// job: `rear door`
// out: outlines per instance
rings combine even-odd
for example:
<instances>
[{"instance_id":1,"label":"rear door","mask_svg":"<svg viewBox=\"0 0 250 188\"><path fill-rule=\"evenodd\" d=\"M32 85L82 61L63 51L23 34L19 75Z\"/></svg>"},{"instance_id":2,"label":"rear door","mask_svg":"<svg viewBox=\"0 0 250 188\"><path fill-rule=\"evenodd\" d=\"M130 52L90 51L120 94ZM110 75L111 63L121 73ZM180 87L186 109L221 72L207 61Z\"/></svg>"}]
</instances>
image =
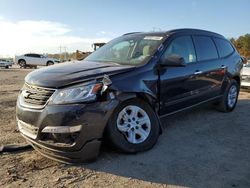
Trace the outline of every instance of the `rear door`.
<instances>
[{"instance_id":1,"label":"rear door","mask_svg":"<svg viewBox=\"0 0 250 188\"><path fill-rule=\"evenodd\" d=\"M163 54L163 56L179 55L184 58L186 65L185 67L167 67L163 68L160 72L160 115L167 114L193 105L205 100L203 90L207 87L207 83L204 78L203 71L202 71L199 63L198 63L192 38L188 34L183 36L179 36L172 40Z\"/></svg>"},{"instance_id":2,"label":"rear door","mask_svg":"<svg viewBox=\"0 0 250 188\"><path fill-rule=\"evenodd\" d=\"M194 35L193 38L194 43L197 55L197 61L199 65L201 73L204 76L202 77L204 86L201 91L205 94L207 100L208 99L218 96L221 92L221 88L223 80L225 76L226 69L226 65L223 64L219 58L218 51L216 47L215 43L212 37L208 36L200 35Z\"/></svg>"}]
</instances>

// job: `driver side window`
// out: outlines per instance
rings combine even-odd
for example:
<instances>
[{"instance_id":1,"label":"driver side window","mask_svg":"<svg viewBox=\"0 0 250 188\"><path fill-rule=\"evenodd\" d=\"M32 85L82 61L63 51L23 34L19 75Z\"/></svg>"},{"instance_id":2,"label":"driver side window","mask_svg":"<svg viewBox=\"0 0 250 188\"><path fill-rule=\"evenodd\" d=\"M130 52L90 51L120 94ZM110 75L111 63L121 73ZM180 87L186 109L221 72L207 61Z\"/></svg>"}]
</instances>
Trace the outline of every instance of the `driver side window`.
<instances>
[{"instance_id":1,"label":"driver side window","mask_svg":"<svg viewBox=\"0 0 250 188\"><path fill-rule=\"evenodd\" d=\"M190 36L182 36L173 40L166 50L163 55L164 58L166 58L173 55L178 55L184 58L185 62L185 63L189 63L196 62L196 56L194 47L193 42Z\"/></svg>"}]
</instances>

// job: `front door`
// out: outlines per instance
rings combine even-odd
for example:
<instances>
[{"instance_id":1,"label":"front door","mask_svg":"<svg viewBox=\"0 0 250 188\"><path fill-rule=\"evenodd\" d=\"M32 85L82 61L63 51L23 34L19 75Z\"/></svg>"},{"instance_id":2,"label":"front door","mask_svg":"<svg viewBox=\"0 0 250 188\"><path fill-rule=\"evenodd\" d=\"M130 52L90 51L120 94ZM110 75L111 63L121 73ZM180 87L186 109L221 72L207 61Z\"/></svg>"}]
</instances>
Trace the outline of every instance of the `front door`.
<instances>
[{"instance_id":1,"label":"front door","mask_svg":"<svg viewBox=\"0 0 250 188\"><path fill-rule=\"evenodd\" d=\"M204 95L201 91L208 87L207 83L204 78L204 73L200 70L200 66L197 60L193 42L191 36L179 36L173 40L167 48L163 55L164 56L178 55L184 58L186 66L182 67L167 67L163 68L160 72L160 115L168 114L175 111L191 106L200 102L204 99Z\"/></svg>"}]
</instances>

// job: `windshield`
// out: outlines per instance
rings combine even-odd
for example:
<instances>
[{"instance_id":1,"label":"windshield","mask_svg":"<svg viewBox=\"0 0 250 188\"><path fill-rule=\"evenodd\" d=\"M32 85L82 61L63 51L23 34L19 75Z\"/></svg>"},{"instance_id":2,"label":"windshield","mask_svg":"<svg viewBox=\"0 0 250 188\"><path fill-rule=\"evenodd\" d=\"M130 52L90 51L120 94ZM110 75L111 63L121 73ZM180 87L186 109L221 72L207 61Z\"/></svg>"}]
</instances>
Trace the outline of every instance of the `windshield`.
<instances>
[{"instance_id":1,"label":"windshield","mask_svg":"<svg viewBox=\"0 0 250 188\"><path fill-rule=\"evenodd\" d=\"M152 56L156 51L160 45L163 41L163 36L155 35L131 35L125 36L127 35L120 37L111 41L87 57L85 60L90 61L112 62L120 64L132 65L136 65L146 63Z\"/></svg>"}]
</instances>

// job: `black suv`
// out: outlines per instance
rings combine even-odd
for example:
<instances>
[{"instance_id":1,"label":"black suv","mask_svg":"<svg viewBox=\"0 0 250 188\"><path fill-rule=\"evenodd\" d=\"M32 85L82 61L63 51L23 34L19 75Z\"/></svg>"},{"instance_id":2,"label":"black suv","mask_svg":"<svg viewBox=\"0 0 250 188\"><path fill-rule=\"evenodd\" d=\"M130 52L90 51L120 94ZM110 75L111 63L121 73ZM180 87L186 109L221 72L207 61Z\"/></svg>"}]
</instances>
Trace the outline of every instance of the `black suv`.
<instances>
[{"instance_id":1,"label":"black suv","mask_svg":"<svg viewBox=\"0 0 250 188\"><path fill-rule=\"evenodd\" d=\"M243 64L243 60L230 42L221 35L211 32L193 29L179 29L165 32L135 33L126 34L111 41L90 55L84 61L66 63L44 68L31 72L26 76L24 85L20 92L17 102L17 120L19 130L32 146L46 156L64 162L81 162L97 158L102 138L121 151L131 153L143 151L151 148L156 142L161 131L160 118L207 102L213 102L222 112L231 112L236 106L241 80L240 74Z\"/></svg>"}]
</instances>

